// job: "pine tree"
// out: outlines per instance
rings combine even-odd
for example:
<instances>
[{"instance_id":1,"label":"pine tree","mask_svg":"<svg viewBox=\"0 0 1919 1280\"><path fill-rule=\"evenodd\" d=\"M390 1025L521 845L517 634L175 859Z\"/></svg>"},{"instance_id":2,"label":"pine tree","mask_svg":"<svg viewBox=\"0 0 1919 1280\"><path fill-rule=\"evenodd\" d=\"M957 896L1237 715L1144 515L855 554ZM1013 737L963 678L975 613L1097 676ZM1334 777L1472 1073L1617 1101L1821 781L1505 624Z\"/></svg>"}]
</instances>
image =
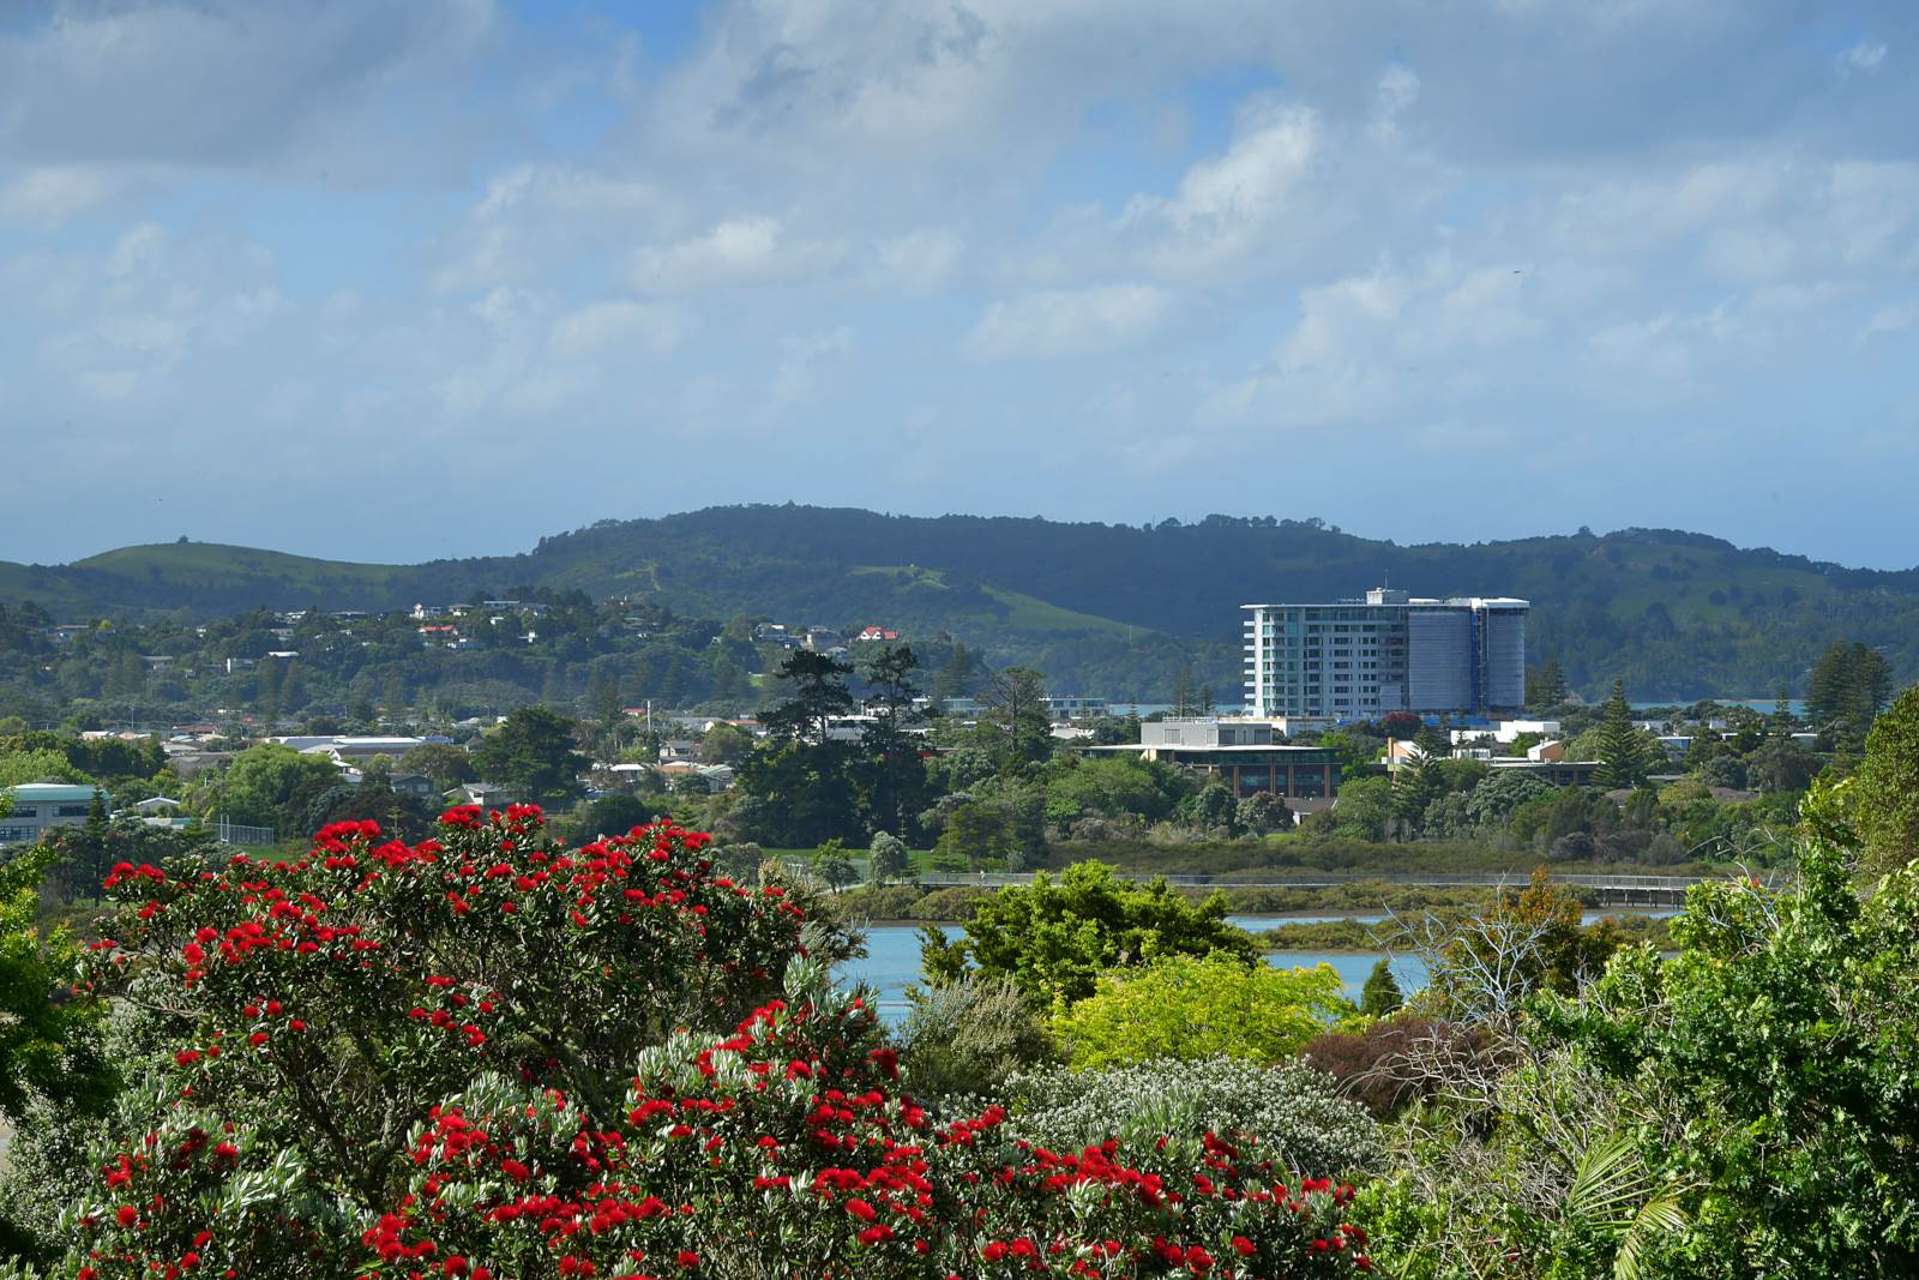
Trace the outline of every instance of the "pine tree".
<instances>
[{"instance_id":1,"label":"pine tree","mask_svg":"<svg viewBox=\"0 0 1919 1280\"><path fill-rule=\"evenodd\" d=\"M1807 687L1807 716L1814 728L1833 737L1841 749L1858 749L1877 715L1887 705L1891 694L1891 670L1883 655L1863 644L1839 642L1829 647L1813 667Z\"/></svg>"},{"instance_id":2,"label":"pine tree","mask_svg":"<svg viewBox=\"0 0 1919 1280\"><path fill-rule=\"evenodd\" d=\"M1539 709L1547 709L1561 705L1566 701L1568 691L1562 667L1556 657L1549 657L1541 667L1534 670L1530 675L1526 701L1528 706Z\"/></svg>"},{"instance_id":3,"label":"pine tree","mask_svg":"<svg viewBox=\"0 0 1919 1280\"><path fill-rule=\"evenodd\" d=\"M1633 724L1621 680L1615 680L1612 693L1605 704L1599 733L1597 754L1599 766L1595 776L1596 783L1607 790L1636 787L1644 781L1649 763L1643 737Z\"/></svg>"},{"instance_id":4,"label":"pine tree","mask_svg":"<svg viewBox=\"0 0 1919 1280\"><path fill-rule=\"evenodd\" d=\"M1173 708L1172 713L1175 718L1183 718L1192 714L1194 698L1193 687L1193 673L1190 664L1183 664L1175 672L1172 697Z\"/></svg>"},{"instance_id":5,"label":"pine tree","mask_svg":"<svg viewBox=\"0 0 1919 1280\"><path fill-rule=\"evenodd\" d=\"M1400 836L1409 838L1418 835L1426 810L1445 788L1437 767L1438 756L1421 750L1398 767L1393 773L1390 800L1390 809Z\"/></svg>"},{"instance_id":6,"label":"pine tree","mask_svg":"<svg viewBox=\"0 0 1919 1280\"><path fill-rule=\"evenodd\" d=\"M1359 1012L1371 1017L1384 1018L1396 1013L1404 1004L1403 993L1386 957L1380 957L1363 986Z\"/></svg>"}]
</instances>

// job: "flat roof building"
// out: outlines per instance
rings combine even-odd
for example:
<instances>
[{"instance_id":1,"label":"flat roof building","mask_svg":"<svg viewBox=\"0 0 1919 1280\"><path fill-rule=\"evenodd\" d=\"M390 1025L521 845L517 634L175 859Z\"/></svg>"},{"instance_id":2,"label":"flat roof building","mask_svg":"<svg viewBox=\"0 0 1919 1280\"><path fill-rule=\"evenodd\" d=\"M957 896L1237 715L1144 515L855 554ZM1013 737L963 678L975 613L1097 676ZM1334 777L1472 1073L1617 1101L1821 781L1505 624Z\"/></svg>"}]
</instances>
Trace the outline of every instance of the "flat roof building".
<instances>
[{"instance_id":1,"label":"flat roof building","mask_svg":"<svg viewBox=\"0 0 1919 1280\"><path fill-rule=\"evenodd\" d=\"M1329 801L1337 794L1341 779L1338 753L1329 748L1270 744L1254 745L1144 743L1080 747L1087 754L1130 754L1148 760L1205 770L1220 778L1236 797L1243 798L1261 793L1274 793L1290 800Z\"/></svg>"},{"instance_id":2,"label":"flat roof building","mask_svg":"<svg viewBox=\"0 0 1919 1280\"><path fill-rule=\"evenodd\" d=\"M1379 718L1394 711L1480 715L1521 707L1525 692L1525 630L1529 601L1503 597L1414 598L1402 591L1381 587L1360 598L1321 604L1246 604L1244 659L1247 715L1251 717L1310 717L1344 721Z\"/></svg>"},{"instance_id":3,"label":"flat roof building","mask_svg":"<svg viewBox=\"0 0 1919 1280\"><path fill-rule=\"evenodd\" d=\"M90 784L80 785L45 783L29 783L5 789L12 801L12 808L0 821L0 844L37 843L45 831L53 827L85 825L96 793L100 795L103 804L109 803L106 792Z\"/></svg>"}]
</instances>

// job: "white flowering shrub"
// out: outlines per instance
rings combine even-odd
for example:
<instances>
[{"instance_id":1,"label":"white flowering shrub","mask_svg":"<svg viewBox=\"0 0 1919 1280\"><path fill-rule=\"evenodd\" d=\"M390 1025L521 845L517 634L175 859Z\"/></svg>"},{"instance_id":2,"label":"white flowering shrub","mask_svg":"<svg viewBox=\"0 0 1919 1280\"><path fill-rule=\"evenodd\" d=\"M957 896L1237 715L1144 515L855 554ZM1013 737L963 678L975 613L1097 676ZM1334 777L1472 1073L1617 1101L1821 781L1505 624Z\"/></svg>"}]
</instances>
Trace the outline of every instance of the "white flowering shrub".
<instances>
[{"instance_id":1,"label":"white flowering shrub","mask_svg":"<svg viewBox=\"0 0 1919 1280\"><path fill-rule=\"evenodd\" d=\"M1097 1135L1116 1134L1123 1143L1145 1135L1210 1133L1266 1147L1265 1157L1304 1176L1326 1177L1376 1168L1383 1151L1378 1125L1360 1105L1338 1096L1333 1079L1297 1061L1266 1068L1238 1059L1216 1058L1197 1061L1150 1060L1127 1066L1083 1071L1052 1068L1014 1076L1008 1085L1014 1132L1035 1142L1062 1144L1096 1140Z\"/></svg>"}]
</instances>

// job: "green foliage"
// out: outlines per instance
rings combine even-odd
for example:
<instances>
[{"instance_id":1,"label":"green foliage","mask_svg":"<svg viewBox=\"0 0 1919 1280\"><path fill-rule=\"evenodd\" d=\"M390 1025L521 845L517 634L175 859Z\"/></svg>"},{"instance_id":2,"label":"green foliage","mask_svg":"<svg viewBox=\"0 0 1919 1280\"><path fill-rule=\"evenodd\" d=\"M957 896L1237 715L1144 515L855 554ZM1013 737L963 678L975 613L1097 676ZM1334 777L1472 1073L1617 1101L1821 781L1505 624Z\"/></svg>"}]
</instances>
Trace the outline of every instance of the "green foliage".
<instances>
[{"instance_id":1,"label":"green foliage","mask_svg":"<svg viewBox=\"0 0 1919 1280\"><path fill-rule=\"evenodd\" d=\"M1538 991L1576 994L1582 982L1598 974L1621 941L1615 928L1605 919L1588 928L1582 922L1584 907L1575 895L1551 882L1544 867L1538 867L1523 892L1501 894L1484 913L1449 925L1436 940L1427 939L1431 968L1429 984L1417 1000L1417 1011L1456 1020L1507 1021L1515 1017L1526 1000Z\"/></svg>"},{"instance_id":2,"label":"green foliage","mask_svg":"<svg viewBox=\"0 0 1919 1280\"><path fill-rule=\"evenodd\" d=\"M1892 694L1892 671L1884 655L1860 642L1834 642L1813 666L1807 689L1806 712L1815 729L1854 749L1864 740L1875 719Z\"/></svg>"},{"instance_id":3,"label":"green foliage","mask_svg":"<svg viewBox=\"0 0 1919 1280\"><path fill-rule=\"evenodd\" d=\"M398 771L403 774L417 774L430 778L442 792L464 783L478 780L478 773L470 756L464 749L450 744L426 743L411 750L401 757Z\"/></svg>"},{"instance_id":4,"label":"green foliage","mask_svg":"<svg viewBox=\"0 0 1919 1280\"><path fill-rule=\"evenodd\" d=\"M1261 792L1240 799L1235 814L1235 825L1250 835L1262 836L1278 831L1290 830L1293 825L1293 817L1284 797L1270 792Z\"/></svg>"},{"instance_id":5,"label":"green foliage","mask_svg":"<svg viewBox=\"0 0 1919 1280\"><path fill-rule=\"evenodd\" d=\"M869 877L875 884L883 884L903 876L909 868L908 851L903 841L891 833L883 831L873 837L868 853Z\"/></svg>"},{"instance_id":6,"label":"green foliage","mask_svg":"<svg viewBox=\"0 0 1919 1280\"><path fill-rule=\"evenodd\" d=\"M1397 1012L1404 1005L1404 996L1387 957L1382 956L1376 963L1363 986L1359 1012L1372 1018L1386 1018Z\"/></svg>"},{"instance_id":7,"label":"green foliage","mask_svg":"<svg viewBox=\"0 0 1919 1280\"><path fill-rule=\"evenodd\" d=\"M1615 681L1611 695L1604 705L1602 722L1596 733L1593 758L1599 762L1594 781L1603 789L1630 788L1643 783L1651 763L1648 745L1642 732L1634 726L1621 681Z\"/></svg>"},{"instance_id":8,"label":"green foliage","mask_svg":"<svg viewBox=\"0 0 1919 1280\"><path fill-rule=\"evenodd\" d=\"M525 803L548 805L579 795L578 775L586 768L586 758L574 749L576 722L545 707L525 707L510 713L504 723L483 737L472 753L473 764L486 780L506 785Z\"/></svg>"},{"instance_id":9,"label":"green foliage","mask_svg":"<svg viewBox=\"0 0 1919 1280\"><path fill-rule=\"evenodd\" d=\"M1530 802L1550 798L1555 791L1550 785L1539 779L1518 771L1502 770L1492 772L1472 790L1467 800L1466 816L1474 827L1502 827L1519 807Z\"/></svg>"},{"instance_id":10,"label":"green foliage","mask_svg":"<svg viewBox=\"0 0 1919 1280\"><path fill-rule=\"evenodd\" d=\"M37 922L40 885L57 854L49 848L36 846L0 866L0 1119L17 1119L33 1097L97 1107L110 1086L111 1076L99 1058L95 1024L101 1009L91 999L63 999L76 954L71 937L61 928L42 929Z\"/></svg>"},{"instance_id":11,"label":"green foliage","mask_svg":"<svg viewBox=\"0 0 1919 1280\"><path fill-rule=\"evenodd\" d=\"M1044 703L1046 688L1042 674L1030 668L1010 667L993 674L982 696L986 705L979 722L978 733L981 745L1003 775L1048 759L1054 746L1050 716Z\"/></svg>"},{"instance_id":12,"label":"green foliage","mask_svg":"<svg viewBox=\"0 0 1919 1280\"><path fill-rule=\"evenodd\" d=\"M1032 784L994 779L982 784L969 793L957 793L945 798L943 826L934 849L935 855L971 869L980 869L995 863L1013 872L1024 869L1029 859L1045 848L1044 817L1045 793Z\"/></svg>"},{"instance_id":13,"label":"green foliage","mask_svg":"<svg viewBox=\"0 0 1919 1280\"><path fill-rule=\"evenodd\" d=\"M1851 786L1857 833L1861 846L1862 871L1871 876L1894 870L1919 855L1919 685L1904 692L1872 726L1861 762Z\"/></svg>"},{"instance_id":14,"label":"green foliage","mask_svg":"<svg viewBox=\"0 0 1919 1280\"><path fill-rule=\"evenodd\" d=\"M1045 784L1045 816L1049 825L1064 834L1077 819L1092 816L1114 818L1132 815L1154 822L1169 815L1189 787L1184 777L1172 766L1143 760L1131 754L1087 757L1068 757L1056 763Z\"/></svg>"},{"instance_id":15,"label":"green foliage","mask_svg":"<svg viewBox=\"0 0 1919 1280\"><path fill-rule=\"evenodd\" d=\"M968 977L941 985L907 989L911 1007L900 1032L910 1085L917 1095L935 1099L955 1095L999 1095L1013 1074L1057 1059L1057 1050L1046 1020L1017 986L1005 979Z\"/></svg>"},{"instance_id":16,"label":"green foliage","mask_svg":"<svg viewBox=\"0 0 1919 1280\"><path fill-rule=\"evenodd\" d=\"M823 883L836 892L857 880L856 870L846 854L843 842L836 837L822 843L813 851L810 861L811 870Z\"/></svg>"},{"instance_id":17,"label":"green foliage","mask_svg":"<svg viewBox=\"0 0 1919 1280\"><path fill-rule=\"evenodd\" d=\"M1110 970L1175 955L1204 956L1220 953L1250 965L1255 955L1250 936L1225 923L1226 901L1217 895L1195 906L1160 879L1144 885L1121 880L1104 863L1086 862L1070 866L1058 878L1040 872L1030 886L1005 888L976 908L958 948L984 976L1010 978L1031 998L1046 1006L1063 1007L1091 995L1100 976ZM950 951L923 947L927 977L936 982L951 969Z\"/></svg>"},{"instance_id":18,"label":"green foliage","mask_svg":"<svg viewBox=\"0 0 1919 1280\"><path fill-rule=\"evenodd\" d=\"M1342 981L1330 965L1287 970L1227 956L1167 955L1135 968L1103 974L1092 994L1072 1004L1055 1019L1055 1028L1071 1065L1078 1069L1123 1065L1156 1058L1192 1060L1224 1056L1271 1065L1293 1056L1331 1022L1357 1012L1342 993Z\"/></svg>"},{"instance_id":19,"label":"green foliage","mask_svg":"<svg viewBox=\"0 0 1919 1280\"><path fill-rule=\"evenodd\" d=\"M1407 1276L1652 1276L1712 1280L1772 1276L1906 1276L1919 1264L1919 1168L1909 1156L1919 1139L1919 1081L1911 1058L1919 1023L1919 870L1902 866L1860 902L1842 850L1814 842L1801 849L1801 885L1784 895L1741 880L1697 885L1671 931L1679 954L1665 962L1649 945L1619 950L1596 983L1530 998L1494 1037L1504 1069L1441 1067L1447 1100L1403 1129L1399 1175L1370 1196L1367 1217L1380 1251L1403 1259ZM1427 1054L1427 1070L1447 1060Z\"/></svg>"},{"instance_id":20,"label":"green foliage","mask_svg":"<svg viewBox=\"0 0 1919 1280\"><path fill-rule=\"evenodd\" d=\"M0 753L0 788L42 782L81 784L92 780L72 765L64 752L51 749L40 749Z\"/></svg>"},{"instance_id":21,"label":"green foliage","mask_svg":"<svg viewBox=\"0 0 1919 1280\"><path fill-rule=\"evenodd\" d=\"M1548 710L1558 707L1567 700L1568 688L1563 669L1556 657L1550 657L1539 667L1530 669L1527 674L1525 701L1527 707L1536 710Z\"/></svg>"},{"instance_id":22,"label":"green foliage","mask_svg":"<svg viewBox=\"0 0 1919 1280\"><path fill-rule=\"evenodd\" d=\"M1341 834L1352 838L1377 841L1385 838L1389 823L1393 816L1392 801L1394 786L1390 778L1382 776L1355 779L1343 782L1333 814Z\"/></svg>"},{"instance_id":23,"label":"green foliage","mask_svg":"<svg viewBox=\"0 0 1919 1280\"><path fill-rule=\"evenodd\" d=\"M342 781L338 767L325 756L305 754L280 744L261 744L239 752L223 773L194 781L200 810L210 816L217 814L234 822L296 831L304 828L307 808L315 798Z\"/></svg>"}]
</instances>

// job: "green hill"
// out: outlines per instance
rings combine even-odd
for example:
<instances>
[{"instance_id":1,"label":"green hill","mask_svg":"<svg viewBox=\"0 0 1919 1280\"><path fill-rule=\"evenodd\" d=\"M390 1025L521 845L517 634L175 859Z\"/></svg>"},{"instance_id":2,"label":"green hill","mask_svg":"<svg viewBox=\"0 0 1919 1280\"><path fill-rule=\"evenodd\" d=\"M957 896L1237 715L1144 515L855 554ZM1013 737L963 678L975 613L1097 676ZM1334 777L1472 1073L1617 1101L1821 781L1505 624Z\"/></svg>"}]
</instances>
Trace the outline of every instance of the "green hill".
<instances>
[{"instance_id":1,"label":"green hill","mask_svg":"<svg viewBox=\"0 0 1919 1280\"><path fill-rule=\"evenodd\" d=\"M1883 649L1903 679L1919 678L1919 573L1854 570L1680 531L1634 529L1489 543L1404 545L1359 537L1314 522L1219 517L1146 527L963 516L920 518L792 505L713 508L656 519L608 522L548 538L523 555L401 565L358 565L199 542L130 547L60 567L0 565L0 601L33 600L60 618L182 609L204 615L258 607L385 608L542 588L660 600L684 615L724 618L743 613L814 625L886 624L914 635L948 631L1000 661L1033 661L1064 690L1125 696L1156 692L1176 664L1192 659L1230 702L1237 691L1240 603L1346 597L1386 579L1417 594L1514 594L1534 601L1531 654L1557 656L1576 686L1591 694L1621 675L1637 697L1768 696L1783 682L1798 691L1816 654L1835 638L1859 639Z\"/></svg>"}]
</instances>

